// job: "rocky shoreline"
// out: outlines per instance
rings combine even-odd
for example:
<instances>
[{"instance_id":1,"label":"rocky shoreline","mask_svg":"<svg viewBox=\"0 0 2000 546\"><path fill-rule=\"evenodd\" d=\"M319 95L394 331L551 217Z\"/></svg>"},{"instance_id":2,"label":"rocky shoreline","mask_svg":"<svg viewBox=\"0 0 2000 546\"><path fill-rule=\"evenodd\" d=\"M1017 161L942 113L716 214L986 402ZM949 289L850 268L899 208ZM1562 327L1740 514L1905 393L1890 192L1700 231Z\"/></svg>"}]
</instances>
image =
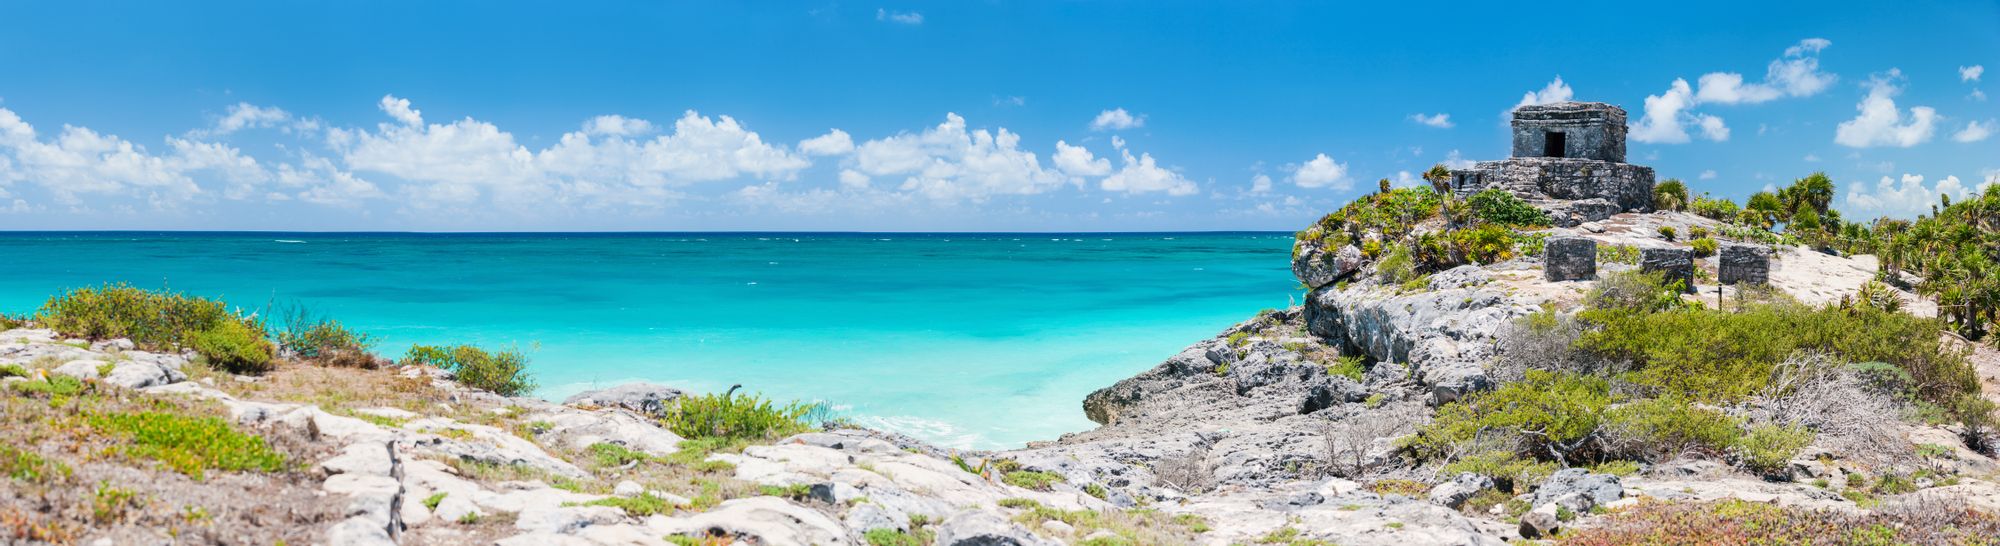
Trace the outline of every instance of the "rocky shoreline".
<instances>
[{"instance_id":1,"label":"rocky shoreline","mask_svg":"<svg viewBox=\"0 0 2000 546\"><path fill-rule=\"evenodd\" d=\"M1301 307L1267 312L1188 347L1149 371L1089 394L1081 410L1101 427L1015 450L961 453L843 424L732 449L701 448L663 427L659 418L686 395L666 386L635 384L577 395L561 403L467 389L437 367L410 366L370 369L288 366L261 377L217 372L197 363L195 354L140 351L131 341L69 339L32 325L0 331L0 363L21 371L3 379L15 393L46 392L75 377L79 393L7 397L15 411L160 405L178 412L212 416L259 437L293 462L271 473L231 472L197 480L117 458L87 456L94 447L28 446L27 455L63 460L65 481L12 485L15 499L0 501L0 529L18 543L145 544L183 543L604 545L645 544L1191 544L1498 545L1601 524L1619 509L1645 503L1735 500L1859 514L1939 498L1980 510L2000 510L1999 462L1964 446L1950 427L1883 420L1882 430L1924 450L1925 481L1883 498L1851 499L1824 484L1863 474L1852 455L1808 448L1775 477L1696 455L1622 470L1568 468L1477 509L1473 498L1493 492L1494 477L1410 463L1397 444L1446 404L1503 382L1491 367L1511 323L1540 310L1578 306L1593 282L1545 280L1539 263L1527 258L1439 271L1415 283L1389 283L1361 273L1366 260L1337 258L1345 249L1303 251L1300 277L1315 288ZM1772 287L1802 301L1823 302L1859 291L1867 265L1792 247L1780 250L1770 275ZM1562 233L1638 248L1666 245L1652 234L1662 227L1721 229L1714 221L1681 212L1622 213ZM62 503L103 504L106 489L123 492L114 516L69 513ZM1986 378L2000 371L2000 359L1982 347L1970 356ZM1604 262L1606 273L1637 266ZM42 437L13 429L16 442Z\"/></svg>"}]
</instances>

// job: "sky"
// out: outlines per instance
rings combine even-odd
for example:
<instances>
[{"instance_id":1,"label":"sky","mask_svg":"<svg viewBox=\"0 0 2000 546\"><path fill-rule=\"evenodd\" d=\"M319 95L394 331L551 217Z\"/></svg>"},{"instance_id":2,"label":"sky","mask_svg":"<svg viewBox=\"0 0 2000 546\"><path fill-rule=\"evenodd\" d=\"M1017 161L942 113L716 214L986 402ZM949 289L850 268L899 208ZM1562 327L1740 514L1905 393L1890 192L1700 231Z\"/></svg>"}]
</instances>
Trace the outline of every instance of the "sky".
<instances>
[{"instance_id":1,"label":"sky","mask_svg":"<svg viewBox=\"0 0 2000 546\"><path fill-rule=\"evenodd\" d=\"M1629 161L1687 181L1695 191L1736 198L1822 170L1839 184L1836 206L1853 218L1924 213L1940 194L1963 196L2000 178L2000 77L2000 2L1441 3L1437 2L563 2L1 2L0 33L0 230L531 231L1095 231L1294 230L1387 180L1413 186L1426 168L1507 156L1506 112L1521 104L1575 99L1616 103L1630 111Z\"/></svg>"}]
</instances>

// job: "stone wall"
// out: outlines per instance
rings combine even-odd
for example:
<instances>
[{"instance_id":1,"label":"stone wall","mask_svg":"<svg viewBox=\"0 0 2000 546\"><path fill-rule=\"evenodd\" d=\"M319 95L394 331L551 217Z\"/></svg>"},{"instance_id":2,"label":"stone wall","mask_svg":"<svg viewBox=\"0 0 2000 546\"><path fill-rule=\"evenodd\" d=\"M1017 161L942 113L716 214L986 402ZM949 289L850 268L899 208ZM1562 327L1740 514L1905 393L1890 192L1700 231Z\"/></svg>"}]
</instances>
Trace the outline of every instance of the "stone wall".
<instances>
[{"instance_id":1,"label":"stone wall","mask_svg":"<svg viewBox=\"0 0 2000 546\"><path fill-rule=\"evenodd\" d=\"M1504 189L1530 201L1569 201L1602 198L1626 211L1647 212L1652 210L1652 193L1655 181L1653 168L1643 166L1595 160L1531 157L1481 162L1468 169L1453 171L1452 190L1461 196L1492 188Z\"/></svg>"},{"instance_id":2,"label":"stone wall","mask_svg":"<svg viewBox=\"0 0 2000 546\"><path fill-rule=\"evenodd\" d=\"M1667 282L1679 281L1684 292L1691 293L1695 292L1693 275L1694 267L1692 250L1685 248L1647 248L1642 250L1641 259L1641 270L1645 272L1660 272Z\"/></svg>"},{"instance_id":3,"label":"stone wall","mask_svg":"<svg viewBox=\"0 0 2000 546\"><path fill-rule=\"evenodd\" d=\"M1552 104L1519 107L1513 112L1512 129L1513 148L1511 156L1516 158L1545 157L1545 144L1548 132L1563 132L1565 143L1562 157L1621 163L1625 161L1626 113L1622 108L1609 104L1593 102L1564 102Z\"/></svg>"},{"instance_id":4,"label":"stone wall","mask_svg":"<svg viewBox=\"0 0 2000 546\"><path fill-rule=\"evenodd\" d=\"M1721 284L1730 285L1739 283L1764 284L1768 283L1770 252L1764 245L1746 244L1723 244L1720 250L1718 261L1718 276Z\"/></svg>"},{"instance_id":5,"label":"stone wall","mask_svg":"<svg viewBox=\"0 0 2000 546\"><path fill-rule=\"evenodd\" d=\"M1591 239L1580 237L1554 237L1545 241L1543 252L1545 263L1545 278L1550 281L1590 280L1595 278L1597 242Z\"/></svg>"}]
</instances>

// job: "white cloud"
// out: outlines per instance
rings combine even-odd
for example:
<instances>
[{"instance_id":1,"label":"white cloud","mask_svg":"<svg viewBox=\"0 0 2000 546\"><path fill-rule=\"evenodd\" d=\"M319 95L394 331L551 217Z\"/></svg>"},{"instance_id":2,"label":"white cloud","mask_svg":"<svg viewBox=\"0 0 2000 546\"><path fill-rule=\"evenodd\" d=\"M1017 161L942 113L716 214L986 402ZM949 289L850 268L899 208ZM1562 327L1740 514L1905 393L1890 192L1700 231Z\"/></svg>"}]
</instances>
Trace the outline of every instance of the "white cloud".
<instances>
[{"instance_id":1,"label":"white cloud","mask_svg":"<svg viewBox=\"0 0 2000 546\"><path fill-rule=\"evenodd\" d=\"M1817 162L1821 161L1821 158L1815 154L1809 153L1801 159L1806 162Z\"/></svg>"},{"instance_id":2,"label":"white cloud","mask_svg":"<svg viewBox=\"0 0 2000 546\"><path fill-rule=\"evenodd\" d=\"M1630 127L1630 138L1638 142L1672 144L1689 142L1688 126L1698 128L1703 138L1714 141L1726 141L1731 132L1722 118L1711 114L1691 111L1698 106L1709 104L1757 104L1785 97L1807 97L1823 92L1837 80L1837 76L1819 70L1818 53L1832 44L1829 40L1811 37L1785 50L1783 57L1769 62L1763 82L1747 83L1743 74L1731 72L1711 72L1698 77L1699 92L1683 78L1676 78L1665 93L1646 97L1642 118Z\"/></svg>"},{"instance_id":3,"label":"white cloud","mask_svg":"<svg viewBox=\"0 0 2000 546\"><path fill-rule=\"evenodd\" d=\"M1423 125L1440 128L1450 128L1455 125L1449 120L1449 114L1443 113L1428 115L1421 113L1417 113L1410 116L1411 120Z\"/></svg>"},{"instance_id":4,"label":"white cloud","mask_svg":"<svg viewBox=\"0 0 2000 546\"><path fill-rule=\"evenodd\" d=\"M261 107L244 102L229 106L226 114L217 120L212 128L197 134L208 135L226 135L240 130L252 128L269 128L291 121L292 117L287 111L274 107Z\"/></svg>"},{"instance_id":5,"label":"white cloud","mask_svg":"<svg viewBox=\"0 0 2000 546\"><path fill-rule=\"evenodd\" d=\"M910 25L921 25L924 21L924 17L921 13L913 11L907 12L890 11L879 7L875 18L879 21L884 21Z\"/></svg>"},{"instance_id":6,"label":"white cloud","mask_svg":"<svg viewBox=\"0 0 2000 546\"><path fill-rule=\"evenodd\" d=\"M1392 179L1392 185L1396 187L1409 187L1428 186L1429 182L1416 175L1409 171L1406 170L1402 171L1398 171Z\"/></svg>"},{"instance_id":7,"label":"white cloud","mask_svg":"<svg viewBox=\"0 0 2000 546\"><path fill-rule=\"evenodd\" d=\"M1321 153L1314 158L1294 168L1291 180L1295 185L1306 188L1314 188L1327 187L1339 191L1351 189L1353 181L1349 178L1347 165L1335 161L1325 154Z\"/></svg>"},{"instance_id":8,"label":"white cloud","mask_svg":"<svg viewBox=\"0 0 2000 546\"><path fill-rule=\"evenodd\" d=\"M843 187L852 188L865 188L869 186L871 179L868 175L849 169L844 169L839 173L838 180Z\"/></svg>"},{"instance_id":9,"label":"white cloud","mask_svg":"<svg viewBox=\"0 0 2000 546\"><path fill-rule=\"evenodd\" d=\"M629 137L640 136L652 133L654 129L652 124L646 120L615 115L600 115L585 123L583 131L587 134L598 136L612 136Z\"/></svg>"},{"instance_id":10,"label":"white cloud","mask_svg":"<svg viewBox=\"0 0 2000 546\"><path fill-rule=\"evenodd\" d=\"M967 131L965 119L951 112L944 123L918 134L902 134L866 142L857 146L853 159L856 170L871 176L904 176L900 190L917 192L935 201L984 200L994 195L1021 195L1042 193L1059 187L1065 180L1060 174L1043 168L1036 154L1018 148L1020 136L1003 128L990 132L984 129Z\"/></svg>"},{"instance_id":11,"label":"white cloud","mask_svg":"<svg viewBox=\"0 0 2000 546\"><path fill-rule=\"evenodd\" d=\"M1984 71L1983 65L1973 65L1971 66L1963 66L1959 67L1958 71L1963 82L1976 82L1980 81Z\"/></svg>"},{"instance_id":12,"label":"white cloud","mask_svg":"<svg viewBox=\"0 0 2000 546\"><path fill-rule=\"evenodd\" d=\"M1967 95L1967 99L1982 102L1987 101L1987 95L1981 90L1975 89Z\"/></svg>"},{"instance_id":13,"label":"white cloud","mask_svg":"<svg viewBox=\"0 0 2000 546\"><path fill-rule=\"evenodd\" d=\"M1856 106L1859 113L1856 118L1839 124L1836 131L1835 143L1856 148L1878 146L1911 147L1927 141L1934 135L1938 118L1934 109L1926 106L1911 106L1907 118L1892 99L1902 91L1897 82L1903 79L1899 70L1892 69L1885 75L1876 75L1867 85L1869 94Z\"/></svg>"},{"instance_id":14,"label":"white cloud","mask_svg":"<svg viewBox=\"0 0 2000 546\"><path fill-rule=\"evenodd\" d=\"M288 164L280 165L274 179L278 186L294 193L280 195L308 202L333 206L354 207L365 201L384 197L383 193L376 185L349 172L341 171L329 159L307 153L298 167Z\"/></svg>"},{"instance_id":15,"label":"white cloud","mask_svg":"<svg viewBox=\"0 0 2000 546\"><path fill-rule=\"evenodd\" d=\"M1145 122L1145 116L1141 115L1136 116L1121 108L1102 111L1090 124L1090 128L1095 131L1116 130L1122 130L1143 127Z\"/></svg>"},{"instance_id":16,"label":"white cloud","mask_svg":"<svg viewBox=\"0 0 2000 546\"><path fill-rule=\"evenodd\" d=\"M0 108L0 191L13 182L27 182L43 188L59 202L74 204L84 195L132 196L150 202L155 208L169 208L205 193L193 177L204 173L229 183L233 188L252 185L270 178L268 172L257 162L234 147L225 144L171 137L165 139L170 153L154 154L144 147L114 135L103 134L85 127L65 126L53 139L43 140L33 126L8 109Z\"/></svg>"},{"instance_id":17,"label":"white cloud","mask_svg":"<svg viewBox=\"0 0 2000 546\"><path fill-rule=\"evenodd\" d=\"M1996 126L1996 120L1990 119L1983 122L1975 120L1967 123L1963 129L1955 133L1951 138L1956 142L1967 143L1983 141L1991 136Z\"/></svg>"},{"instance_id":18,"label":"white cloud","mask_svg":"<svg viewBox=\"0 0 2000 546\"><path fill-rule=\"evenodd\" d=\"M1705 170L1700 173L1697 178L1700 180L1711 180L1718 177L1718 173L1714 170L1710 169L1711 170Z\"/></svg>"},{"instance_id":19,"label":"white cloud","mask_svg":"<svg viewBox=\"0 0 2000 546\"><path fill-rule=\"evenodd\" d=\"M409 100L396 97L392 95L386 95L378 102L378 108L405 125L418 125L422 124L421 112L412 108Z\"/></svg>"},{"instance_id":20,"label":"white cloud","mask_svg":"<svg viewBox=\"0 0 2000 546\"><path fill-rule=\"evenodd\" d=\"M1838 208L1858 214L1854 218L1864 218L1874 216L1910 217L1928 213L1931 206L1940 203L1940 195L1946 195L1957 201L1983 191L1995 182L1995 177L1990 175L1987 181L1976 188L1968 188L1955 176L1948 176L1933 185L1924 185L1925 176L1913 174L1903 174L1900 179L1884 176L1871 188L1864 184L1850 185L1844 198L1846 204Z\"/></svg>"},{"instance_id":21,"label":"white cloud","mask_svg":"<svg viewBox=\"0 0 2000 546\"><path fill-rule=\"evenodd\" d=\"M1676 79L1664 94L1647 96L1644 101L1644 113L1641 119L1630 127L1628 137L1636 142L1655 143L1687 143L1690 138L1684 126L1685 118L1693 118L1682 113L1694 104L1690 85L1683 79Z\"/></svg>"},{"instance_id":22,"label":"white cloud","mask_svg":"<svg viewBox=\"0 0 2000 546\"><path fill-rule=\"evenodd\" d=\"M1266 174L1260 173L1253 176L1251 191L1253 193L1264 193L1269 192L1272 188L1272 179Z\"/></svg>"},{"instance_id":23,"label":"white cloud","mask_svg":"<svg viewBox=\"0 0 2000 546\"><path fill-rule=\"evenodd\" d=\"M1830 41L1813 37L1787 49L1783 57L1770 62L1763 82L1746 84L1741 74L1730 72L1707 73L1699 78L1700 90L1696 98L1699 102L1719 104L1761 103L1787 96L1808 97L1826 90L1837 80L1837 75L1819 71L1818 52L1831 45Z\"/></svg>"},{"instance_id":24,"label":"white cloud","mask_svg":"<svg viewBox=\"0 0 2000 546\"><path fill-rule=\"evenodd\" d=\"M847 132L837 129L833 129L827 134L802 141L798 144L798 149L801 153L818 156L843 155L852 152L854 148L853 140Z\"/></svg>"},{"instance_id":25,"label":"white cloud","mask_svg":"<svg viewBox=\"0 0 2000 546\"><path fill-rule=\"evenodd\" d=\"M1574 94L1572 88L1565 83L1559 74L1541 90L1527 92L1515 107L1548 104L1572 100Z\"/></svg>"},{"instance_id":26,"label":"white cloud","mask_svg":"<svg viewBox=\"0 0 2000 546\"><path fill-rule=\"evenodd\" d=\"M1143 154L1135 159L1129 150L1119 147L1123 162L1123 167L1100 182L1102 190L1136 193L1164 192L1172 196L1190 195L1197 192L1196 184L1174 171L1157 166L1153 157L1148 154Z\"/></svg>"},{"instance_id":27,"label":"white cloud","mask_svg":"<svg viewBox=\"0 0 2000 546\"><path fill-rule=\"evenodd\" d=\"M1063 141L1059 140L1056 145L1057 151L1051 158L1055 166L1073 177L1098 176L1107 176L1113 171L1109 159L1095 157L1089 150L1081 146L1072 146Z\"/></svg>"}]
</instances>

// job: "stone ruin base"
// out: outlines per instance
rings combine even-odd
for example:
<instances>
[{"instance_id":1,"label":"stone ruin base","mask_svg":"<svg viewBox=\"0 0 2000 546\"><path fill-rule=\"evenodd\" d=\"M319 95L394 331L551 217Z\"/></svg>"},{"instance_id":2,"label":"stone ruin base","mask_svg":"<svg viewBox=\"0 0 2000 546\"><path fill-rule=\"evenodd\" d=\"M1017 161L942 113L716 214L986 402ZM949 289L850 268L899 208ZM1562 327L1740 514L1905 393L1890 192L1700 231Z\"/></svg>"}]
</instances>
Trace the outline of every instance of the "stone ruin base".
<instances>
[{"instance_id":1,"label":"stone ruin base","mask_svg":"<svg viewBox=\"0 0 2000 546\"><path fill-rule=\"evenodd\" d=\"M1740 283L1759 284L1768 284L1769 274L1770 250L1763 245L1749 244L1733 244L1722 244L1718 260L1718 275L1720 283L1724 285L1732 285Z\"/></svg>"},{"instance_id":2,"label":"stone ruin base","mask_svg":"<svg viewBox=\"0 0 2000 546\"><path fill-rule=\"evenodd\" d=\"M1695 291L1693 274L1694 266L1692 249L1684 248L1647 248L1642 250L1641 259L1641 271L1646 272L1659 272L1663 274L1663 280L1667 282L1680 281L1684 293L1691 293Z\"/></svg>"},{"instance_id":3,"label":"stone ruin base","mask_svg":"<svg viewBox=\"0 0 2000 546\"><path fill-rule=\"evenodd\" d=\"M1479 162L1471 168L1453 171L1452 190L1462 196L1493 188L1508 190L1528 201L1576 201L1603 199L1620 211L1652 211L1652 195L1656 175L1651 167L1606 161L1585 159L1536 157L1518 157L1503 160Z\"/></svg>"},{"instance_id":4,"label":"stone ruin base","mask_svg":"<svg viewBox=\"0 0 2000 546\"><path fill-rule=\"evenodd\" d=\"M1596 278L1596 262L1597 244L1594 240L1582 237L1552 237L1545 242L1543 251L1545 278L1550 281L1590 280Z\"/></svg>"}]
</instances>

